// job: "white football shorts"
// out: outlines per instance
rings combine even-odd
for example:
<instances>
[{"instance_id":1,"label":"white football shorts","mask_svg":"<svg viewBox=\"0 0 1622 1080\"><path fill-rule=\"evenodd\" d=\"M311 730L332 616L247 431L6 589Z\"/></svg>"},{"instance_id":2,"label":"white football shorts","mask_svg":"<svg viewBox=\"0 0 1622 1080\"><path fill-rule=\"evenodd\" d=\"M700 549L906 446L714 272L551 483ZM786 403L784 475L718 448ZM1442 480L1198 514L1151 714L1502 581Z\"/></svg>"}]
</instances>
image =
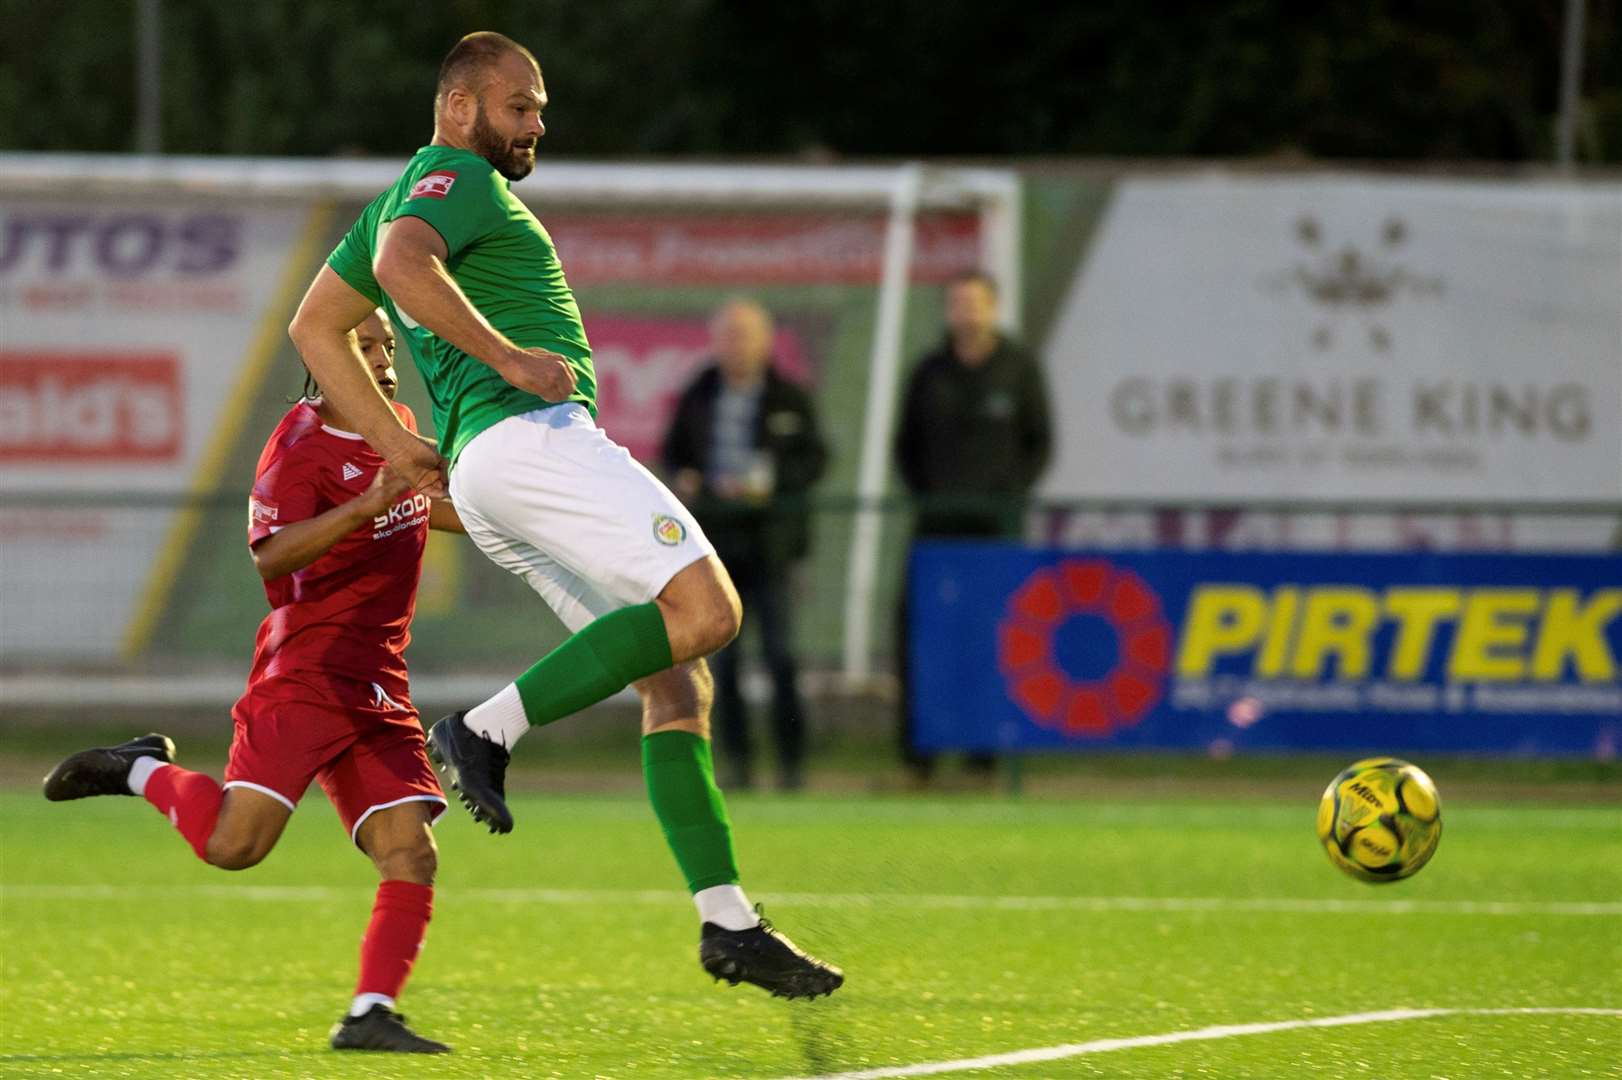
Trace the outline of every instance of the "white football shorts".
<instances>
[{"instance_id":1,"label":"white football shorts","mask_svg":"<svg viewBox=\"0 0 1622 1080\"><path fill-rule=\"evenodd\" d=\"M572 632L618 608L651 601L681 569L716 551L687 510L657 478L597 427L584 405L568 403L506 418L482 432L463 448L449 478L450 497L470 537L491 561L521 577L535 589Z\"/></svg>"}]
</instances>

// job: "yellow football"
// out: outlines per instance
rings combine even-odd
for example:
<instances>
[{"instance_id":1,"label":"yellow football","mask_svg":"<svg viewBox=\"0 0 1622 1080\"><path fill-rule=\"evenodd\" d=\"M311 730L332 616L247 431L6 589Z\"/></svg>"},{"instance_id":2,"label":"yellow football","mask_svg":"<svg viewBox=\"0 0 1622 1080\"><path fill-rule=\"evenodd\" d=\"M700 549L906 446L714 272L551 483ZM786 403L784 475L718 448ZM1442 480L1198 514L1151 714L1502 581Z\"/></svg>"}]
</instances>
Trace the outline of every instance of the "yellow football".
<instances>
[{"instance_id":1,"label":"yellow football","mask_svg":"<svg viewBox=\"0 0 1622 1080\"><path fill-rule=\"evenodd\" d=\"M1382 757L1360 760L1339 773L1324 792L1317 814L1317 835L1331 862L1345 873L1364 881L1376 883L1395 881L1413 875L1433 857L1441 835L1440 799L1432 779L1419 767L1395 758Z\"/></svg>"}]
</instances>

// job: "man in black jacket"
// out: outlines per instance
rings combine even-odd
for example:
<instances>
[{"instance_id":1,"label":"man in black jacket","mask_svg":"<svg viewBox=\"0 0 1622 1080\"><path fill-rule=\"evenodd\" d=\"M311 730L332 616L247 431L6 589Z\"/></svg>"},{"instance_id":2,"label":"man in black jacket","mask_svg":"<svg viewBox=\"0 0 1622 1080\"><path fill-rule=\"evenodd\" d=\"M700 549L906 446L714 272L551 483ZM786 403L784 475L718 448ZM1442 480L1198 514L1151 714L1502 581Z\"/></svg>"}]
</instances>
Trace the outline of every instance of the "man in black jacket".
<instances>
[{"instance_id":1,"label":"man in black jacket","mask_svg":"<svg viewBox=\"0 0 1622 1080\"><path fill-rule=\"evenodd\" d=\"M808 554L811 524L804 496L824 470L827 455L809 395L776 371L772 363L773 323L770 314L755 301L737 297L721 307L710 324L715 363L702 370L682 394L663 448L664 464L675 491L688 503L733 579L744 605L744 628L758 624L774 691L773 714L784 788L799 788L803 779L805 709L799 693L791 633L790 567ZM716 684L715 716L720 746L728 765L725 786L748 787L753 782L748 717L739 686L739 638L710 658Z\"/></svg>"},{"instance_id":2,"label":"man in black jacket","mask_svg":"<svg viewBox=\"0 0 1622 1080\"><path fill-rule=\"evenodd\" d=\"M895 443L897 465L905 485L919 503L913 539L940 537L1018 537L1022 530L1024 499L1050 461L1052 434L1046 388L1039 363L1030 351L998 330L998 292L994 279L975 271L951 280L946 291L947 340L917 363L906 390ZM920 781L930 778L934 758L914 747L906 596L904 587L898 622L898 667L901 677L899 732L903 759ZM989 772L995 761L989 754L972 755L970 766Z\"/></svg>"}]
</instances>

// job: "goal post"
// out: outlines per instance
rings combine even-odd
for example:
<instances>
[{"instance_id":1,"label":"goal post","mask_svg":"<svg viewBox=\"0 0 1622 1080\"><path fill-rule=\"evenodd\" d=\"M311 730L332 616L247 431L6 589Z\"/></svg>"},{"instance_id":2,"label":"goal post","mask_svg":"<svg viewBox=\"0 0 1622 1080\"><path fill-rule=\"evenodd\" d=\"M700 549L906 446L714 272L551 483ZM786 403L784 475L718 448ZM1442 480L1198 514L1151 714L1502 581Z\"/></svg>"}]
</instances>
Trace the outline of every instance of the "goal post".
<instances>
[{"instance_id":1,"label":"goal post","mask_svg":"<svg viewBox=\"0 0 1622 1080\"><path fill-rule=\"evenodd\" d=\"M818 491L853 512L819 532L814 559L818 595L805 611L812 663L860 683L873 673L877 618L888 598L884 551L895 538L879 505L887 489L897 396L910 355L940 331L927 291L961 270L983 269L999 279L1011 330L1021 313L1021 184L1014 170L915 163L852 165L543 162L513 188L552 233L581 306L598 364L603 426L651 465L669 401L705 353L704 322L719 301L736 292L757 295L777 316L789 374L811 380L838 456ZM164 491L178 498L239 493L229 446L205 478L196 462L228 411L188 394L192 368L233 362L230 355L185 352L198 317L221 316L231 295L252 297L237 327L244 336L291 316L280 282L316 271L310 254L333 242L363 204L397 179L402 161L0 153L0 228L34 218L46 222L32 241L15 227L0 235L0 302L4 302L0 357L33 351L53 355L106 343L93 335L77 341L68 308L27 308L37 294L56 304L69 277L119 322L119 340L157 342L179 354L174 395L191 413L166 473L154 457L139 488L150 500L141 513L156 518ZM59 499L128 489L109 460L96 467L9 471L3 494L50 491ZM197 214L246 217L234 240L243 257L205 280L185 278L185 244L213 227L188 220ZM192 668L190 648L213 648L215 639L180 616L149 611L144 617L171 630L148 646ZM451 660L475 644L435 626L457 616L428 602L419 616L420 665L428 675L441 642ZM235 391L245 441L281 396L244 375ZM278 379L294 361L278 334L265 339L283 355L259 365ZM164 243L181 261L147 260L142 245ZM113 661L112 655L52 655L44 662ZM516 627L518 617L492 612L493 626ZM133 552L122 574L144 572Z\"/></svg>"}]
</instances>

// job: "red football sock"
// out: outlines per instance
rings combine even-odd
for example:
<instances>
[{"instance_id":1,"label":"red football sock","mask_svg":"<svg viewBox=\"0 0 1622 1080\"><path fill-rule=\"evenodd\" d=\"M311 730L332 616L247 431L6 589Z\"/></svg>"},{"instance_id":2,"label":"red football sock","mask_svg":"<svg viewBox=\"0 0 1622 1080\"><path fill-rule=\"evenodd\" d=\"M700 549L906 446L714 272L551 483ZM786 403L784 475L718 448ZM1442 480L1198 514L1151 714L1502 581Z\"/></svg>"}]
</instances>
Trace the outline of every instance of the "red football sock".
<instances>
[{"instance_id":1,"label":"red football sock","mask_svg":"<svg viewBox=\"0 0 1622 1080\"><path fill-rule=\"evenodd\" d=\"M400 880L383 880L378 887L372 917L361 944L360 971L355 994L377 994L392 999L397 998L411 971L423 943L432 910L433 887Z\"/></svg>"},{"instance_id":2,"label":"red football sock","mask_svg":"<svg viewBox=\"0 0 1622 1080\"><path fill-rule=\"evenodd\" d=\"M216 825L223 798L222 786L209 775L188 771L174 765L167 765L152 772L145 785L144 798L166 816L187 841L200 859L206 859L206 844Z\"/></svg>"}]
</instances>

